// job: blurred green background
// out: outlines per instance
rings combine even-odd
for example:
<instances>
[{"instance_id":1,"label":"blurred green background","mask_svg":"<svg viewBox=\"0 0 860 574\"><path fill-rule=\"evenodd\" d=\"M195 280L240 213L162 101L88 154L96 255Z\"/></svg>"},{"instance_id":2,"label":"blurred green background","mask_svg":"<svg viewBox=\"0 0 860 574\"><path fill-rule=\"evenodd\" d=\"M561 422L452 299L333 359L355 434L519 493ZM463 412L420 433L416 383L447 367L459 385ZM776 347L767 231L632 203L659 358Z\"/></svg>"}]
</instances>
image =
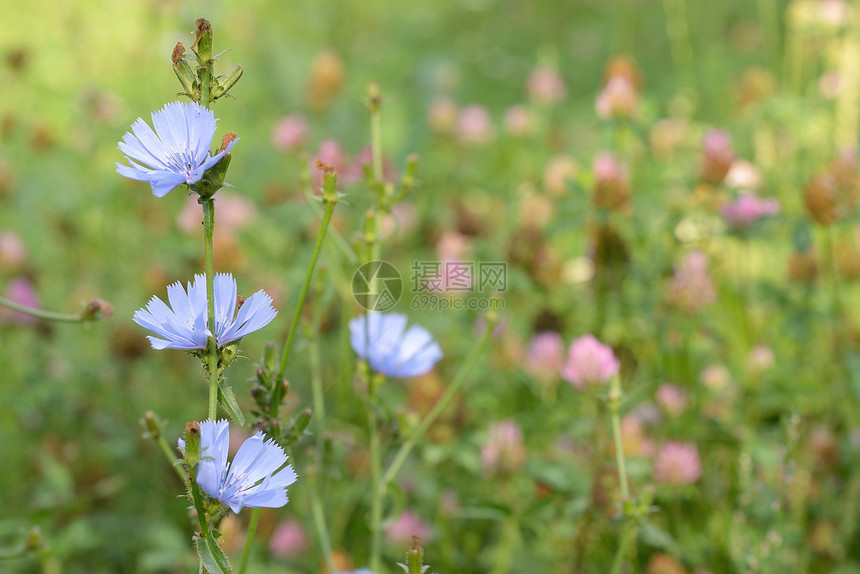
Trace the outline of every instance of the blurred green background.
<instances>
[{"instance_id":1,"label":"blurred green background","mask_svg":"<svg viewBox=\"0 0 860 574\"><path fill-rule=\"evenodd\" d=\"M266 289L281 314L269 328L246 337L228 377L243 401L266 340L283 341L315 236L317 218L306 200L309 161L324 140L335 139L351 157L369 144L366 85L377 81L383 93L383 148L397 174L411 153L419 154L419 184L408 199L414 222L385 242L382 254L407 276L412 261L441 259L440 240L455 230L471 260L509 262L502 336L399 484L404 505L420 509L434 532L426 544L428 562L439 572L604 572L617 537L610 502L597 500L608 473L590 462L613 456L592 445L599 412L564 382L546 389L521 367L531 335L549 328L569 339L590 331L614 346L624 365L627 410L652 400L656 386L669 379L688 389L695 407L649 431L654 438L698 441L706 474L694 488L657 497L662 510L640 536L636 572L860 572L860 532L857 528L858 376L856 280L856 209L836 227L815 226L804 212L803 186L857 137L856 3L698 0L349 2L247 0L242 2L107 1L31 2L3 6L0 50L0 230L18 235L26 254L0 250L0 289L23 277L33 286L42 308L72 312L96 296L113 304L114 318L88 325L0 323L0 441L5 469L0 480L0 546L14 551L31 527L39 526L47 546L38 553L0 561L0 572L188 572L196 564L179 484L139 422L148 409L165 419L169 438L205 413L207 390L195 361L180 352L153 352L131 315L172 281L187 281L202 268L201 238L181 189L157 200L145 184L125 180L113 171L123 157L115 145L133 122L175 99L179 88L169 58L177 40L190 47L196 18L211 20L222 73L238 62L246 71L231 95L213 105L220 130L240 134L227 180L249 201L230 209L253 212L216 242L216 269L237 275L240 293ZM329 240L311 305L323 322L320 337L328 411L326 510L345 566L366 560L364 417L353 384L346 321L360 312L348 289L355 266ZM737 191L698 182L702 135L713 127L729 131L737 157L755 164L764 194L780 199L782 214L747 234L720 226L718 202ZM411 312L406 299L398 307L437 335L447 355L434 378L386 390L395 442L398 426L430 404L473 346L478 312ZM264 513L253 572L322 572L301 477L283 510ZM691 316L666 308L668 278L692 246L708 252L716 278L717 303ZM487 477L478 454L490 422L513 417L524 429L530 462L515 476ZM617 214L590 206L594 156L607 149L631 166L632 210ZM608 121L595 115L595 102L618 55L634 63L640 101L633 121ZM369 195L359 182L346 187L333 224L348 243L359 235ZM308 343L302 336L289 369L291 412L310 406ZM457 136L457 110L474 103L487 108L492 126L486 142L472 145ZM558 72L567 94L552 106L529 101L527 79L538 65ZM304 527L308 547L285 558L265 549L277 523L294 518ZM283 150L275 130L280 118L299 112L310 126L300 150ZM700 372L714 364L730 371L735 394L716 398L700 385ZM818 279L789 283L791 255L821 252ZM525 104L533 124L526 136L505 127L505 111ZM683 127L669 154L661 153L658 121L669 117ZM764 345L778 358L764 376L748 365L751 349ZM292 451L299 477L313 455L309 440ZM650 482L650 462L642 456L630 473L641 488ZM454 117L432 115L439 101L454 102ZM593 569L576 562L577 543L586 545ZM622 245L614 255L600 250L616 231ZM656 556L672 556L680 570L659 570ZM390 542L385 557L399 560L405 546ZM837 90L828 89L831 72L843 80ZM459 511L443 509L452 492Z\"/></svg>"}]
</instances>

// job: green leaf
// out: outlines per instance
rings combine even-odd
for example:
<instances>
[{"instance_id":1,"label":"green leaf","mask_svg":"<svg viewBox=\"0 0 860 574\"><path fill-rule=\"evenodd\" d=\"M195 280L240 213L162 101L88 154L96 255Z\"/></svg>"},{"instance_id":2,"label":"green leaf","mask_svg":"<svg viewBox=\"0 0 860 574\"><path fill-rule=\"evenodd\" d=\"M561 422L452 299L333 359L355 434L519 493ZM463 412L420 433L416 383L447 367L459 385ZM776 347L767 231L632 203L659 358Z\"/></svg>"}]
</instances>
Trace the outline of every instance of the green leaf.
<instances>
[{"instance_id":1,"label":"green leaf","mask_svg":"<svg viewBox=\"0 0 860 574\"><path fill-rule=\"evenodd\" d=\"M651 521L644 520L640 527L640 538L642 542L650 546L655 547L677 555L679 549L677 543L669 533L653 524Z\"/></svg>"},{"instance_id":2,"label":"green leaf","mask_svg":"<svg viewBox=\"0 0 860 574\"><path fill-rule=\"evenodd\" d=\"M245 419L237 402L234 394L231 388L230 388L223 379L219 384L218 389L218 401L221 406L227 413L234 422L241 426L245 424Z\"/></svg>"},{"instance_id":3,"label":"green leaf","mask_svg":"<svg viewBox=\"0 0 860 574\"><path fill-rule=\"evenodd\" d=\"M226 555L216 541L213 534L211 532L205 537L194 536L194 542L201 560L206 571L211 574L228 573L232 573L233 569Z\"/></svg>"}]
</instances>

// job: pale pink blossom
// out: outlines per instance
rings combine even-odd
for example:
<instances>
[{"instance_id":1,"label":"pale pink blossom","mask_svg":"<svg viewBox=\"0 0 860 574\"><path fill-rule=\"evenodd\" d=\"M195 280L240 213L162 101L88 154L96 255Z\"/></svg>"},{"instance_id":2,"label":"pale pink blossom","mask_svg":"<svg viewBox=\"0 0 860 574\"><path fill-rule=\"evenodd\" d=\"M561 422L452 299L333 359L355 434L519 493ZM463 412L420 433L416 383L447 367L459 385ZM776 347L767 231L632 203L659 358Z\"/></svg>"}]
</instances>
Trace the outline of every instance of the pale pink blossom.
<instances>
[{"instance_id":1,"label":"pale pink blossom","mask_svg":"<svg viewBox=\"0 0 860 574\"><path fill-rule=\"evenodd\" d=\"M471 247L469 238L455 230L447 230L443 232L436 245L436 249L437 257L442 261L460 261Z\"/></svg>"},{"instance_id":2,"label":"pale pink blossom","mask_svg":"<svg viewBox=\"0 0 860 574\"><path fill-rule=\"evenodd\" d=\"M638 95L629 77L617 75L611 77L598 96L595 102L595 110L598 116L603 119L626 118L634 115L638 106Z\"/></svg>"},{"instance_id":3,"label":"pale pink blossom","mask_svg":"<svg viewBox=\"0 0 860 574\"><path fill-rule=\"evenodd\" d=\"M565 359L565 353L563 339L558 333L550 331L543 331L534 335L529 344L524 367L525 371L544 383L552 381L558 374L564 365Z\"/></svg>"},{"instance_id":4,"label":"pale pink blossom","mask_svg":"<svg viewBox=\"0 0 860 574\"><path fill-rule=\"evenodd\" d=\"M659 483L677 486L696 482L702 476L702 468L697 446L690 443L668 441L661 447L654 460L653 477Z\"/></svg>"},{"instance_id":5,"label":"pale pink blossom","mask_svg":"<svg viewBox=\"0 0 860 574\"><path fill-rule=\"evenodd\" d=\"M275 529L269 541L269 551L274 557L281 558L296 556L302 554L307 548L308 544L307 537L300 523L296 520L287 520L279 524Z\"/></svg>"},{"instance_id":6,"label":"pale pink blossom","mask_svg":"<svg viewBox=\"0 0 860 574\"><path fill-rule=\"evenodd\" d=\"M728 133L722 130L711 130L706 133L703 138L702 177L707 181L714 184L722 183L729 171L734 160L734 150L732 144L731 138Z\"/></svg>"},{"instance_id":7,"label":"pale pink blossom","mask_svg":"<svg viewBox=\"0 0 860 574\"><path fill-rule=\"evenodd\" d=\"M567 89L564 80L555 68L546 66L538 66L531 71L527 81L527 92L530 100L536 103L543 104L559 103L565 99L567 95Z\"/></svg>"},{"instance_id":8,"label":"pale pink blossom","mask_svg":"<svg viewBox=\"0 0 860 574\"><path fill-rule=\"evenodd\" d=\"M504 113L504 120L505 129L512 135L520 137L529 135L532 130L532 120L526 107L522 105L515 105L506 109Z\"/></svg>"},{"instance_id":9,"label":"pale pink blossom","mask_svg":"<svg viewBox=\"0 0 860 574\"><path fill-rule=\"evenodd\" d=\"M737 198L729 202L723 206L722 215L727 224L736 228L743 228L750 227L760 219L764 217L772 216L778 214L780 210L779 202L774 198L761 199L754 195L750 194L740 194Z\"/></svg>"},{"instance_id":10,"label":"pale pink blossom","mask_svg":"<svg viewBox=\"0 0 860 574\"><path fill-rule=\"evenodd\" d=\"M15 232L11 230L2 230L0 233L0 269L7 270L16 270L23 266L27 259L27 249L21 237Z\"/></svg>"},{"instance_id":11,"label":"pale pink blossom","mask_svg":"<svg viewBox=\"0 0 860 574\"><path fill-rule=\"evenodd\" d=\"M429 126L432 131L442 134L448 134L452 133L457 123L459 111L456 103L448 97L442 96L438 96L432 100L428 109L427 120Z\"/></svg>"},{"instance_id":12,"label":"pale pink blossom","mask_svg":"<svg viewBox=\"0 0 860 574\"><path fill-rule=\"evenodd\" d=\"M707 256L702 251L691 251L676 269L674 274L670 280L667 292L667 303L689 313L694 313L716 301L716 291L709 273Z\"/></svg>"},{"instance_id":13,"label":"pale pink blossom","mask_svg":"<svg viewBox=\"0 0 860 574\"><path fill-rule=\"evenodd\" d=\"M775 357L772 349L765 345L756 345L750 352L747 358L747 365L750 370L755 373L761 373L770 369L775 365Z\"/></svg>"},{"instance_id":14,"label":"pale pink blossom","mask_svg":"<svg viewBox=\"0 0 860 574\"><path fill-rule=\"evenodd\" d=\"M493 130L492 121L489 112L484 106L473 104L462 109L459 114L457 125L457 136L460 142L471 144L482 144L489 143L493 138Z\"/></svg>"},{"instance_id":15,"label":"pale pink blossom","mask_svg":"<svg viewBox=\"0 0 860 574\"><path fill-rule=\"evenodd\" d=\"M561 376L576 388L581 390L592 384L607 383L611 377L618 374L621 365L610 347L601 343L592 334L587 334L573 341L569 347L566 363L561 370Z\"/></svg>"},{"instance_id":16,"label":"pale pink blossom","mask_svg":"<svg viewBox=\"0 0 860 574\"><path fill-rule=\"evenodd\" d=\"M706 367L702 370L699 376L700 382L707 388L715 393L721 393L733 386L733 379L728 369L724 365L714 364Z\"/></svg>"},{"instance_id":17,"label":"pale pink blossom","mask_svg":"<svg viewBox=\"0 0 860 574\"><path fill-rule=\"evenodd\" d=\"M418 514L408 508L402 512L400 516L385 529L385 537L393 544L405 547L412 543L412 539L413 535L417 535L421 541L430 541L432 534L431 529L426 523L422 521Z\"/></svg>"},{"instance_id":18,"label":"pale pink blossom","mask_svg":"<svg viewBox=\"0 0 860 574\"><path fill-rule=\"evenodd\" d=\"M659 406L669 415L674 417L683 413L686 409L689 402L689 398L685 390L677 385L670 383L664 383L655 391L655 398Z\"/></svg>"},{"instance_id":19,"label":"pale pink blossom","mask_svg":"<svg viewBox=\"0 0 860 574\"><path fill-rule=\"evenodd\" d=\"M271 140L274 147L281 150L296 151L302 149L308 133L308 123L306 118L302 114L296 113L287 116L278 121L273 127L271 134Z\"/></svg>"},{"instance_id":20,"label":"pale pink blossom","mask_svg":"<svg viewBox=\"0 0 860 574\"><path fill-rule=\"evenodd\" d=\"M486 440L481 449L481 460L484 467L484 471L490 474L498 472L510 473L519 469L525 464L527 456L523 440L523 434L519 425L514 420L504 420L490 426Z\"/></svg>"}]
</instances>

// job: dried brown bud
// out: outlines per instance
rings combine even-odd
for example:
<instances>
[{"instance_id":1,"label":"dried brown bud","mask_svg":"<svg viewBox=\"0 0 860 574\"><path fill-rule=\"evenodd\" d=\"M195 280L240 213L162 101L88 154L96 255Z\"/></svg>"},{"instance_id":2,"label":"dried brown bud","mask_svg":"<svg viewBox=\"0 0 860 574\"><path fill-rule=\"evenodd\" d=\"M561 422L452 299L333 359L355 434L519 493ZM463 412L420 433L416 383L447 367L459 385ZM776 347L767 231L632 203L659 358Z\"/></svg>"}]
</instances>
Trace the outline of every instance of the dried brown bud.
<instances>
[{"instance_id":1,"label":"dried brown bud","mask_svg":"<svg viewBox=\"0 0 860 574\"><path fill-rule=\"evenodd\" d=\"M344 82L345 70L344 64L338 55L329 51L325 51L316 55L311 62L311 66L308 84L308 103L315 109L324 109L328 107L340 91Z\"/></svg>"},{"instance_id":2,"label":"dried brown bud","mask_svg":"<svg viewBox=\"0 0 860 574\"><path fill-rule=\"evenodd\" d=\"M218 151L219 153L225 150L229 144L237 139L237 133L233 132L228 132L223 136L221 146Z\"/></svg>"},{"instance_id":3,"label":"dried brown bud","mask_svg":"<svg viewBox=\"0 0 860 574\"><path fill-rule=\"evenodd\" d=\"M196 437L200 435L200 430L199 425L196 421L186 422L186 432L191 436Z\"/></svg>"},{"instance_id":4,"label":"dried brown bud","mask_svg":"<svg viewBox=\"0 0 860 574\"><path fill-rule=\"evenodd\" d=\"M242 307L246 300L246 297L242 295L237 295L236 301L237 311Z\"/></svg>"},{"instance_id":5,"label":"dried brown bud","mask_svg":"<svg viewBox=\"0 0 860 574\"><path fill-rule=\"evenodd\" d=\"M809 214L815 221L821 225L827 226L833 223L836 219L836 182L832 175L828 174L822 174L813 178L807 185L804 190L804 204Z\"/></svg>"},{"instance_id":6,"label":"dried brown bud","mask_svg":"<svg viewBox=\"0 0 860 574\"><path fill-rule=\"evenodd\" d=\"M181 42L177 42L176 46L174 48L171 58L174 66L178 66L185 52L185 47Z\"/></svg>"},{"instance_id":7,"label":"dried brown bud","mask_svg":"<svg viewBox=\"0 0 860 574\"><path fill-rule=\"evenodd\" d=\"M334 173L334 168L330 165L326 163L319 159L317 159L315 163L315 167L319 172L328 173Z\"/></svg>"},{"instance_id":8,"label":"dried brown bud","mask_svg":"<svg viewBox=\"0 0 860 574\"><path fill-rule=\"evenodd\" d=\"M608 61L604 69L604 87L613 78L619 77L628 80L637 92L641 90L642 86L642 74L639 68L633 59L625 55L617 55Z\"/></svg>"},{"instance_id":9,"label":"dried brown bud","mask_svg":"<svg viewBox=\"0 0 860 574\"><path fill-rule=\"evenodd\" d=\"M103 299L97 298L88 303L84 311L83 316L84 320L90 321L110 318L113 314L113 310L112 305Z\"/></svg>"},{"instance_id":10,"label":"dried brown bud","mask_svg":"<svg viewBox=\"0 0 860 574\"><path fill-rule=\"evenodd\" d=\"M803 252L794 252L789 260L787 275L789 279L796 282L807 283L811 283L817 278L818 272L818 263L813 248Z\"/></svg>"}]
</instances>

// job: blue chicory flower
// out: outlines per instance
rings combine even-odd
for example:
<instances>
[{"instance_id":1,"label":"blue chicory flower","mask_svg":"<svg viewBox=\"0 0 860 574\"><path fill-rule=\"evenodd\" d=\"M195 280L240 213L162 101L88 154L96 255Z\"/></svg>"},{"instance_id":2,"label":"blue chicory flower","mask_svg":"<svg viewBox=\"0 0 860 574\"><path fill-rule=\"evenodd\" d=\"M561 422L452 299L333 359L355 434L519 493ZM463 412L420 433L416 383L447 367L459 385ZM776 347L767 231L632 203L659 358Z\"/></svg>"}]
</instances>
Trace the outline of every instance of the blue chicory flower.
<instances>
[{"instance_id":1,"label":"blue chicory flower","mask_svg":"<svg viewBox=\"0 0 860 574\"><path fill-rule=\"evenodd\" d=\"M212 333L208 325L208 318L205 274L196 274L193 283L188 283L186 292L179 281L167 287L170 306L154 295L145 308L136 311L133 318L135 322L159 336L148 336L153 348L161 350L168 348L187 350L205 349ZM237 287L235 279L229 274L217 274L214 281L215 333L216 343L220 346L239 339L254 331L261 329L274 319L278 312L272 307L272 300L262 289L248 297L237 312Z\"/></svg>"},{"instance_id":2,"label":"blue chicory flower","mask_svg":"<svg viewBox=\"0 0 860 574\"><path fill-rule=\"evenodd\" d=\"M230 142L224 149L212 157L210 148L216 129L216 120L212 111L194 103L173 102L165 105L162 109L151 114L154 130L140 117L131 127L133 133L126 133L118 146L126 155L129 165L116 163L118 173L128 178L150 183L154 196L162 197L181 184L194 184L200 181L205 171L217 164L223 156L231 150L236 141Z\"/></svg>"},{"instance_id":3,"label":"blue chicory flower","mask_svg":"<svg viewBox=\"0 0 860 574\"><path fill-rule=\"evenodd\" d=\"M288 501L286 487L298 480L292 466L284 466L288 459L283 449L272 439L266 440L263 433L259 432L243 442L231 463L227 463L229 443L229 425L227 420L212 421L208 419L199 423L200 433L200 460L197 471L197 483L210 496L228 506L237 514L243 507L258 507L277 508L285 505ZM184 440L178 439L180 450L184 451Z\"/></svg>"},{"instance_id":4,"label":"blue chicory flower","mask_svg":"<svg viewBox=\"0 0 860 574\"><path fill-rule=\"evenodd\" d=\"M402 378L421 375L431 370L434 364L442 358L442 351L429 332L416 324L406 330L407 320L406 316L396 313L369 312L365 315L354 319L349 322L351 337L351 344L355 352L370 365L373 370L389 377Z\"/></svg>"}]
</instances>

